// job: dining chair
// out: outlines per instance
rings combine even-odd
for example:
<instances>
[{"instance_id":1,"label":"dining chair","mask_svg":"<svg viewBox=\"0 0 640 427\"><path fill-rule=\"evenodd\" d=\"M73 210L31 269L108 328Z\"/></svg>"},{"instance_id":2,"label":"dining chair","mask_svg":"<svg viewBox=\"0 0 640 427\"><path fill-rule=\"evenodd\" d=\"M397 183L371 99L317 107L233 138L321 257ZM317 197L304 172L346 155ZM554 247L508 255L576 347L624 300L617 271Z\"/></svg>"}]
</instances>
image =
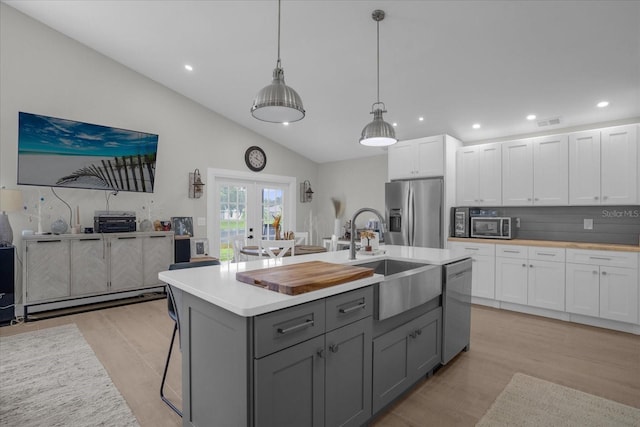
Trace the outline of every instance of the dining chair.
<instances>
[{"instance_id":1,"label":"dining chair","mask_svg":"<svg viewBox=\"0 0 640 427\"><path fill-rule=\"evenodd\" d=\"M259 242L259 247L261 256L267 255L271 258L281 258L289 252L291 256L295 256L295 240L266 240L264 239Z\"/></svg>"},{"instance_id":2,"label":"dining chair","mask_svg":"<svg viewBox=\"0 0 640 427\"><path fill-rule=\"evenodd\" d=\"M180 332L180 313L182 306L182 291L167 284L166 287L168 312L169 316L174 322L174 327L161 382L160 393L161 399L182 418L182 413L164 394L164 387L165 383L176 334ZM209 266L221 264L219 260L206 260L202 261L184 262L169 265L169 270L174 270ZM181 338L178 343L181 350Z\"/></svg>"},{"instance_id":3,"label":"dining chair","mask_svg":"<svg viewBox=\"0 0 640 427\"><path fill-rule=\"evenodd\" d=\"M296 245L308 245L309 236L309 232L300 232L296 231L294 234L296 243Z\"/></svg>"},{"instance_id":4,"label":"dining chair","mask_svg":"<svg viewBox=\"0 0 640 427\"><path fill-rule=\"evenodd\" d=\"M248 261L248 256L242 253L241 250L246 244L246 239L244 235L237 235L232 238L233 254L233 262Z\"/></svg>"}]
</instances>

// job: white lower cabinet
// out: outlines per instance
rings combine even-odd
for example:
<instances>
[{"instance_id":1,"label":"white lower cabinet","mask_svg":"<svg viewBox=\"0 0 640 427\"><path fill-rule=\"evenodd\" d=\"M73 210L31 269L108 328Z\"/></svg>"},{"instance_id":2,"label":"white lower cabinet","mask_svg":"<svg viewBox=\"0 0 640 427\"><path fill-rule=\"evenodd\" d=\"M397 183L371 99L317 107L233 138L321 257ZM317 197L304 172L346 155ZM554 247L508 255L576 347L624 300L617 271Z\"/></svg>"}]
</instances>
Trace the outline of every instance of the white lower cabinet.
<instances>
[{"instance_id":1,"label":"white lower cabinet","mask_svg":"<svg viewBox=\"0 0 640 427\"><path fill-rule=\"evenodd\" d=\"M496 299L502 301L561 311L565 308L565 253L563 248L533 247L510 245L496 245Z\"/></svg>"},{"instance_id":2,"label":"white lower cabinet","mask_svg":"<svg viewBox=\"0 0 640 427\"><path fill-rule=\"evenodd\" d=\"M568 262L566 276L567 287L566 292L566 312L597 317L612 320L630 323L638 323L638 254L622 252L575 250L569 249L567 253L567 260L576 262Z\"/></svg>"},{"instance_id":3,"label":"white lower cabinet","mask_svg":"<svg viewBox=\"0 0 640 427\"><path fill-rule=\"evenodd\" d=\"M24 262L23 269L23 302L28 303L32 302L49 301L69 297L70 293L70 244L66 239L47 239L26 241L23 247L23 256Z\"/></svg>"},{"instance_id":4,"label":"white lower cabinet","mask_svg":"<svg viewBox=\"0 0 640 427\"><path fill-rule=\"evenodd\" d=\"M449 242L449 248L454 249L461 249L473 253L472 258L472 296L490 299L495 299L495 244L456 242Z\"/></svg>"}]
</instances>

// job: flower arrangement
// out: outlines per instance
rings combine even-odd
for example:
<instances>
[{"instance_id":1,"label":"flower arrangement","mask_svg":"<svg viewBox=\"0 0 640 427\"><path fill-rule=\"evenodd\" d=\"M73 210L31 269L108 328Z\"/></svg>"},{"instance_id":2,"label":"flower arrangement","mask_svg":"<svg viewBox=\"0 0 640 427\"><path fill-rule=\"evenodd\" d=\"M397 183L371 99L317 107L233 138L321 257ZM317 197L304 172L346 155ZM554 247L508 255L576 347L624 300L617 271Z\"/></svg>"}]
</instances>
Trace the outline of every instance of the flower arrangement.
<instances>
[{"instance_id":1,"label":"flower arrangement","mask_svg":"<svg viewBox=\"0 0 640 427\"><path fill-rule=\"evenodd\" d=\"M375 234L373 231L369 230L364 230L360 232L360 236L361 240L366 239L367 243L365 247L365 251L371 251L372 249L370 243L370 239L375 238Z\"/></svg>"}]
</instances>

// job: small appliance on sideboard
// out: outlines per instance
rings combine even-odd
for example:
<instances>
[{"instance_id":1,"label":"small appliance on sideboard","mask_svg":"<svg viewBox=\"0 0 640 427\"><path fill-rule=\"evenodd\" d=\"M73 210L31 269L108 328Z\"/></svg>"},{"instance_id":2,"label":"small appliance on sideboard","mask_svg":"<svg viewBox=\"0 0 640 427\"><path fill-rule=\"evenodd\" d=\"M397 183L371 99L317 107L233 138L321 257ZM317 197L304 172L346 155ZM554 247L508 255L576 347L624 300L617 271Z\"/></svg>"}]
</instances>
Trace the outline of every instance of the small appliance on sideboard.
<instances>
[{"instance_id":1,"label":"small appliance on sideboard","mask_svg":"<svg viewBox=\"0 0 640 427\"><path fill-rule=\"evenodd\" d=\"M451 207L451 236L454 237L466 238L470 237L470 221L469 217L470 213L470 208L466 207Z\"/></svg>"},{"instance_id":2,"label":"small appliance on sideboard","mask_svg":"<svg viewBox=\"0 0 640 427\"><path fill-rule=\"evenodd\" d=\"M511 217L477 217L471 216L470 236L476 238L512 239L514 235L513 228L513 221Z\"/></svg>"},{"instance_id":3,"label":"small appliance on sideboard","mask_svg":"<svg viewBox=\"0 0 640 427\"><path fill-rule=\"evenodd\" d=\"M129 211L95 211L94 216L94 232L99 233L136 232L136 217L135 212Z\"/></svg>"}]
</instances>

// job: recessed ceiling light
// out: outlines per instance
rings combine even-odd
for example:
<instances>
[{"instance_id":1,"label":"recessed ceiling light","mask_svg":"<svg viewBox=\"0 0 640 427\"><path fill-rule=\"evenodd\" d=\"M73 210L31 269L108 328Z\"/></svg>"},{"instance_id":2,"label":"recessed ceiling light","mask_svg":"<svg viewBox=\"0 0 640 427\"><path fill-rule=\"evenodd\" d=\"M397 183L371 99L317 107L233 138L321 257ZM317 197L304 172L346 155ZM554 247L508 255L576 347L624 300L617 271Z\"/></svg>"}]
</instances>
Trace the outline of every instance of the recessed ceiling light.
<instances>
[{"instance_id":1,"label":"recessed ceiling light","mask_svg":"<svg viewBox=\"0 0 640 427\"><path fill-rule=\"evenodd\" d=\"M419 121L424 121L424 117L419 117Z\"/></svg>"},{"instance_id":2,"label":"recessed ceiling light","mask_svg":"<svg viewBox=\"0 0 640 427\"><path fill-rule=\"evenodd\" d=\"M393 125L391 126L397 127L397 123L395 122L391 124Z\"/></svg>"},{"instance_id":3,"label":"recessed ceiling light","mask_svg":"<svg viewBox=\"0 0 640 427\"><path fill-rule=\"evenodd\" d=\"M185 64L184 68L188 71L193 71L193 67L191 65L187 64Z\"/></svg>"},{"instance_id":4,"label":"recessed ceiling light","mask_svg":"<svg viewBox=\"0 0 640 427\"><path fill-rule=\"evenodd\" d=\"M597 104L597 107L602 108L606 107L610 104L609 103L608 101L602 101Z\"/></svg>"},{"instance_id":5,"label":"recessed ceiling light","mask_svg":"<svg viewBox=\"0 0 640 427\"><path fill-rule=\"evenodd\" d=\"M527 116L526 119L532 121L530 120L534 120L538 117L536 115L532 114L531 114Z\"/></svg>"},{"instance_id":6,"label":"recessed ceiling light","mask_svg":"<svg viewBox=\"0 0 640 427\"><path fill-rule=\"evenodd\" d=\"M480 129L481 127L482 126L478 123L476 123L472 125L472 128L475 129Z\"/></svg>"},{"instance_id":7,"label":"recessed ceiling light","mask_svg":"<svg viewBox=\"0 0 640 427\"><path fill-rule=\"evenodd\" d=\"M284 126L288 126L289 124L289 122L284 122L282 123Z\"/></svg>"}]
</instances>

